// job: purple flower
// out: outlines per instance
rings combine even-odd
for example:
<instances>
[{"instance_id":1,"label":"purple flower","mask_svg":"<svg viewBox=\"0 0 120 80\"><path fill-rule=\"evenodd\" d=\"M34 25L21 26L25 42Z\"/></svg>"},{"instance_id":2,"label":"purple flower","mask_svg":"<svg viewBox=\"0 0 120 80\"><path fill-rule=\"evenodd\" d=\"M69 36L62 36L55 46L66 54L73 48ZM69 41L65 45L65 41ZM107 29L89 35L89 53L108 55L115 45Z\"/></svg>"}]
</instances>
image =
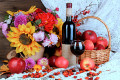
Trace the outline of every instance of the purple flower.
<instances>
[{"instance_id":1,"label":"purple flower","mask_svg":"<svg viewBox=\"0 0 120 80\"><path fill-rule=\"evenodd\" d=\"M5 37L7 37L7 32L8 34L7 27L8 29L8 24L6 23L1 22L0 24L0 28L2 28L2 32Z\"/></svg>"},{"instance_id":2,"label":"purple flower","mask_svg":"<svg viewBox=\"0 0 120 80\"><path fill-rule=\"evenodd\" d=\"M50 40L52 43L52 45L56 45L58 41L58 39L57 35L53 34L51 34L50 36L49 34Z\"/></svg>"},{"instance_id":3,"label":"purple flower","mask_svg":"<svg viewBox=\"0 0 120 80\"><path fill-rule=\"evenodd\" d=\"M26 24L25 25L27 24L27 16L25 15L19 15L15 17L15 19L14 23L15 27L18 27L18 25Z\"/></svg>"},{"instance_id":4,"label":"purple flower","mask_svg":"<svg viewBox=\"0 0 120 80\"><path fill-rule=\"evenodd\" d=\"M34 33L33 36L36 42L37 41L40 42L38 41L43 41L45 37L44 32L40 31L38 33Z\"/></svg>"},{"instance_id":5,"label":"purple flower","mask_svg":"<svg viewBox=\"0 0 120 80\"><path fill-rule=\"evenodd\" d=\"M35 61L31 58L29 58L25 60L26 66L25 65L25 70L33 68L35 64Z\"/></svg>"},{"instance_id":6,"label":"purple flower","mask_svg":"<svg viewBox=\"0 0 120 80\"><path fill-rule=\"evenodd\" d=\"M42 44L45 48L47 46L50 47L51 46L51 42L50 39L49 39L46 37Z\"/></svg>"}]
</instances>

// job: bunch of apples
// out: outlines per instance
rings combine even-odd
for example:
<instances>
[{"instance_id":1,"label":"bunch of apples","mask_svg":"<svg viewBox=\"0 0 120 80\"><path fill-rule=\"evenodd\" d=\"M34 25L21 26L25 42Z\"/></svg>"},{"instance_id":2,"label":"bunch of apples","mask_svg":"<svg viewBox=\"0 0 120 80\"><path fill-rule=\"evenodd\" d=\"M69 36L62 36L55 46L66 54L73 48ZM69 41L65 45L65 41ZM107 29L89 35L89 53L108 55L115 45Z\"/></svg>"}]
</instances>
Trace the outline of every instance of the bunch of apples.
<instances>
[{"instance_id":1,"label":"bunch of apples","mask_svg":"<svg viewBox=\"0 0 120 80\"><path fill-rule=\"evenodd\" d=\"M97 36L97 35L94 31L90 30L87 30L83 32L83 35L81 32L77 32L77 39L83 40L85 42L83 42L85 46L85 50L103 50L107 48L108 44L108 43L107 39L101 36Z\"/></svg>"}]
</instances>

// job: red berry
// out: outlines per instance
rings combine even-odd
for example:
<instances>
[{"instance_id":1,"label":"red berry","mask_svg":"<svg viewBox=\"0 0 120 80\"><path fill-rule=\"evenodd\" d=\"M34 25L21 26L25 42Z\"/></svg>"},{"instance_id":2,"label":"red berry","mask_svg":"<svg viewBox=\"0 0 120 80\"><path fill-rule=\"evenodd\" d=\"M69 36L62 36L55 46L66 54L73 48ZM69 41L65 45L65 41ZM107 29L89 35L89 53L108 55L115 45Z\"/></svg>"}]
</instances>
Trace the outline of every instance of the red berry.
<instances>
[{"instance_id":1,"label":"red berry","mask_svg":"<svg viewBox=\"0 0 120 80\"><path fill-rule=\"evenodd\" d=\"M92 72L88 72L92 75L94 73Z\"/></svg>"},{"instance_id":2,"label":"red berry","mask_svg":"<svg viewBox=\"0 0 120 80\"><path fill-rule=\"evenodd\" d=\"M74 78L77 78L77 76L74 76Z\"/></svg>"},{"instance_id":3,"label":"red berry","mask_svg":"<svg viewBox=\"0 0 120 80\"><path fill-rule=\"evenodd\" d=\"M68 75L63 75L66 77L68 77Z\"/></svg>"},{"instance_id":4,"label":"red berry","mask_svg":"<svg viewBox=\"0 0 120 80\"><path fill-rule=\"evenodd\" d=\"M89 77L85 77L85 79L89 79Z\"/></svg>"},{"instance_id":5,"label":"red berry","mask_svg":"<svg viewBox=\"0 0 120 80\"><path fill-rule=\"evenodd\" d=\"M96 77L95 80L99 80L100 77Z\"/></svg>"},{"instance_id":6,"label":"red berry","mask_svg":"<svg viewBox=\"0 0 120 80\"><path fill-rule=\"evenodd\" d=\"M77 72L76 71L76 75L81 73Z\"/></svg>"},{"instance_id":7,"label":"red berry","mask_svg":"<svg viewBox=\"0 0 120 80\"><path fill-rule=\"evenodd\" d=\"M78 79L81 80L82 80L82 78Z\"/></svg>"},{"instance_id":8,"label":"red berry","mask_svg":"<svg viewBox=\"0 0 120 80\"><path fill-rule=\"evenodd\" d=\"M22 79L23 78L24 80L27 76L28 75L23 75Z\"/></svg>"}]
</instances>

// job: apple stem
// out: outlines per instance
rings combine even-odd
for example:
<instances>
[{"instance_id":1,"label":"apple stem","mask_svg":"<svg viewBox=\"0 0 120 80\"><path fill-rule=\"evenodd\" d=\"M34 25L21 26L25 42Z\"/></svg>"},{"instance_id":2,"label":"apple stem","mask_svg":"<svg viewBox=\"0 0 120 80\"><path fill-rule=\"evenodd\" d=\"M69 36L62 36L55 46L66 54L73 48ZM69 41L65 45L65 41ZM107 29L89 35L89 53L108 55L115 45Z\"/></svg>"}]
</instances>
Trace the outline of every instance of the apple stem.
<instances>
[{"instance_id":1,"label":"apple stem","mask_svg":"<svg viewBox=\"0 0 120 80\"><path fill-rule=\"evenodd\" d=\"M86 64L86 67L89 67L89 64Z\"/></svg>"},{"instance_id":2,"label":"apple stem","mask_svg":"<svg viewBox=\"0 0 120 80\"><path fill-rule=\"evenodd\" d=\"M29 57L24 57L20 52L20 55L24 60L28 58Z\"/></svg>"}]
</instances>

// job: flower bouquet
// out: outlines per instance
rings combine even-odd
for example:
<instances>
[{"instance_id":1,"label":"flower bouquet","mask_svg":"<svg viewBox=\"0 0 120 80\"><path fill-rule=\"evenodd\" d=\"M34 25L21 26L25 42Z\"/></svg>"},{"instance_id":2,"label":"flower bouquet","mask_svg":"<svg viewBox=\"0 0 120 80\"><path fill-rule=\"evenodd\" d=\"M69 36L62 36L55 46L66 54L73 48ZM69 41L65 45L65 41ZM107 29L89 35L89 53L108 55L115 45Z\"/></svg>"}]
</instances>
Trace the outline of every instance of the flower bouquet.
<instances>
[{"instance_id":1,"label":"flower bouquet","mask_svg":"<svg viewBox=\"0 0 120 80\"><path fill-rule=\"evenodd\" d=\"M27 11L18 10L17 12L7 11L8 15L6 16L5 17L5 21L0 23L0 27L2 28L2 31L6 38L11 42L10 46L12 47L16 47L16 53L21 53L22 51L25 56L30 56L35 55L35 53L40 51L41 47L41 46L46 47L56 46L59 47L61 46L62 32L62 23L63 25L62 18L61 20L56 12L57 11L59 11L59 8L57 8L54 10L46 9L46 12L41 10L40 8L36 8L36 6L33 6Z\"/></svg>"}]
</instances>

